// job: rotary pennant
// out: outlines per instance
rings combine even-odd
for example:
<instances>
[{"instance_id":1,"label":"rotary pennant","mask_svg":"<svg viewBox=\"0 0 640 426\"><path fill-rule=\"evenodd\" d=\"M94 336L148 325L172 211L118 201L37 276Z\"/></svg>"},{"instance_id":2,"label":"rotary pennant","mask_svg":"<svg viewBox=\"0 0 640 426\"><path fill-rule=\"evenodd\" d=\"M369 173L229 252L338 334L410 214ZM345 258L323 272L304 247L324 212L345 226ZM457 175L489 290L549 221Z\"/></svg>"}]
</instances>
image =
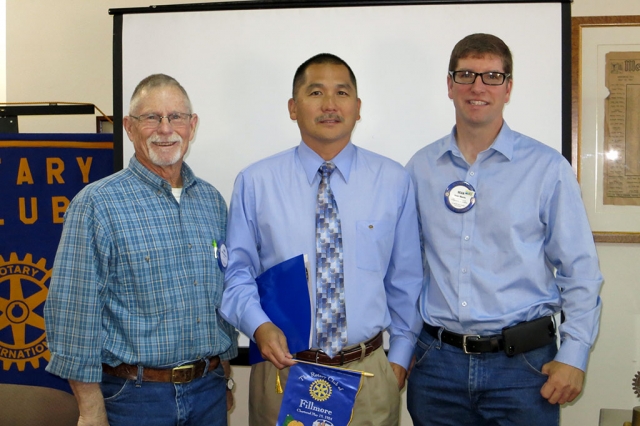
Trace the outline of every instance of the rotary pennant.
<instances>
[{"instance_id":1,"label":"rotary pennant","mask_svg":"<svg viewBox=\"0 0 640 426\"><path fill-rule=\"evenodd\" d=\"M347 426L351 420L355 399L360 389L366 373L358 371L326 367L321 365L299 362L290 368L289 374L278 419L277 426Z\"/></svg>"}]
</instances>

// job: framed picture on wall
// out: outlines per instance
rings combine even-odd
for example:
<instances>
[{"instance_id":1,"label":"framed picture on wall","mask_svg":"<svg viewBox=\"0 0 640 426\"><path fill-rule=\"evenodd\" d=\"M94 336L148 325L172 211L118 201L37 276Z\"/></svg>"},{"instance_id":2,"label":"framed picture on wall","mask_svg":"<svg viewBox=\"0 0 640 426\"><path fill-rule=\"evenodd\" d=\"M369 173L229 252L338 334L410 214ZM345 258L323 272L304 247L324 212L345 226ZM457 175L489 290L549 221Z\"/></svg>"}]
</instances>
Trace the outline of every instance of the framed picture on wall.
<instances>
[{"instance_id":1,"label":"framed picture on wall","mask_svg":"<svg viewBox=\"0 0 640 426\"><path fill-rule=\"evenodd\" d=\"M572 17L572 163L578 177L594 237L597 242L640 243L640 16Z\"/></svg>"}]
</instances>

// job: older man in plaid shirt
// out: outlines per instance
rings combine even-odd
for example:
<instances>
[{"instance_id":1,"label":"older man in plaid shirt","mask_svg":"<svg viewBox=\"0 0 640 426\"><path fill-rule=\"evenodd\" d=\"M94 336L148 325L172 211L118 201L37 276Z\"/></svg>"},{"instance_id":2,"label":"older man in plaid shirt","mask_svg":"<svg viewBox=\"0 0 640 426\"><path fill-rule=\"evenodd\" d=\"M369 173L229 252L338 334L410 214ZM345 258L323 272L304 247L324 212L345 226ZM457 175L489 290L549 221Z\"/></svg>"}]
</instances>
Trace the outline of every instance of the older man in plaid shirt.
<instances>
[{"instance_id":1,"label":"older man in plaid shirt","mask_svg":"<svg viewBox=\"0 0 640 426\"><path fill-rule=\"evenodd\" d=\"M162 74L146 77L136 88L123 124L136 150L126 169L88 186L75 197L66 213L63 233L56 257L45 314L51 357L47 370L69 380L79 406L79 424L102 425L227 425L226 410L232 400L228 391L229 359L237 353L236 332L217 315L223 288L223 275L216 259L215 242L225 239L227 216L225 201L214 187L195 176L183 159L196 128L198 117L192 111L187 93L175 79Z\"/></svg>"}]
</instances>

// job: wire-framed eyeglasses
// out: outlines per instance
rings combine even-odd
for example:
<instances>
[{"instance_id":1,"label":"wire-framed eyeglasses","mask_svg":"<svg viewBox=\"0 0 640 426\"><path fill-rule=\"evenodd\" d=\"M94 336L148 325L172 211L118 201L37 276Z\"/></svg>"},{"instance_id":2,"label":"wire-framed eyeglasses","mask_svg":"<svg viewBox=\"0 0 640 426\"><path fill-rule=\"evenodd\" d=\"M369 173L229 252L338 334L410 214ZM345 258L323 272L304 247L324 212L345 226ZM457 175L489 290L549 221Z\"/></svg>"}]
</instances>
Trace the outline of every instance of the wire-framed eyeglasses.
<instances>
[{"instance_id":1,"label":"wire-framed eyeglasses","mask_svg":"<svg viewBox=\"0 0 640 426\"><path fill-rule=\"evenodd\" d=\"M174 127L183 127L189 124L192 114L182 113L173 113L166 116L160 116L159 114L155 114L146 114L138 116L129 115L130 117L136 119L140 122L143 127L148 128L154 128L158 127L161 123L163 118L167 118L168 122Z\"/></svg>"}]
</instances>

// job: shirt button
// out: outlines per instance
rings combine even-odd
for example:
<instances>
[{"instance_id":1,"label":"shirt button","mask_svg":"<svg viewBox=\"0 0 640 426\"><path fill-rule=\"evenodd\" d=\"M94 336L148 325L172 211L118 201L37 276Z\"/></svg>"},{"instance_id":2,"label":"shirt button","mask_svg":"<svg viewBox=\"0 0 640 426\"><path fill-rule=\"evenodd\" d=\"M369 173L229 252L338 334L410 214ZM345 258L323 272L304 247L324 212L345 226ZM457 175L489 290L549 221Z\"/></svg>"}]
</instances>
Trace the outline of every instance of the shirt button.
<instances>
[{"instance_id":1,"label":"shirt button","mask_svg":"<svg viewBox=\"0 0 640 426\"><path fill-rule=\"evenodd\" d=\"M465 236L464 239L466 241L467 241L471 238L469 236Z\"/></svg>"},{"instance_id":2,"label":"shirt button","mask_svg":"<svg viewBox=\"0 0 640 426\"><path fill-rule=\"evenodd\" d=\"M197 280L195 280L194 283L195 286L199 285L198 284Z\"/></svg>"},{"instance_id":3,"label":"shirt button","mask_svg":"<svg viewBox=\"0 0 640 426\"><path fill-rule=\"evenodd\" d=\"M474 176L475 174L476 173L472 171L470 172L469 173L470 176Z\"/></svg>"},{"instance_id":4,"label":"shirt button","mask_svg":"<svg viewBox=\"0 0 640 426\"><path fill-rule=\"evenodd\" d=\"M198 319L197 317L197 323L200 323L201 322L199 317Z\"/></svg>"},{"instance_id":5,"label":"shirt button","mask_svg":"<svg viewBox=\"0 0 640 426\"><path fill-rule=\"evenodd\" d=\"M464 307L468 306L467 305L467 302L465 301L464 301L460 304Z\"/></svg>"},{"instance_id":6,"label":"shirt button","mask_svg":"<svg viewBox=\"0 0 640 426\"><path fill-rule=\"evenodd\" d=\"M463 274L466 274L467 273L467 269L466 268L462 268L462 270L461 270Z\"/></svg>"}]
</instances>

